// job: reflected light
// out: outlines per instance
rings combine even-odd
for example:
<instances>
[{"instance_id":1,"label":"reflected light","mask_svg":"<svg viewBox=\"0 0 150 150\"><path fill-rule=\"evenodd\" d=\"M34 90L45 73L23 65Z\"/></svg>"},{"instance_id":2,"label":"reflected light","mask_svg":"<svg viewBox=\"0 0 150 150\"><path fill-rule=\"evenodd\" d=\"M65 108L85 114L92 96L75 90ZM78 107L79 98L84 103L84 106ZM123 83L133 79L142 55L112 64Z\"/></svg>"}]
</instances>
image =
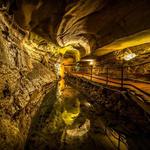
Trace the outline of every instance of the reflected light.
<instances>
[{"instance_id":1,"label":"reflected light","mask_svg":"<svg viewBox=\"0 0 150 150\"><path fill-rule=\"evenodd\" d=\"M67 132L67 136L68 135L71 137L81 137L87 133L90 129L90 120L88 119L87 118L83 125L79 128L78 128L67 130L66 134Z\"/></svg>"},{"instance_id":2,"label":"reflected light","mask_svg":"<svg viewBox=\"0 0 150 150\"><path fill-rule=\"evenodd\" d=\"M64 121L66 125L72 125L72 124L79 114L80 112L79 111L76 113L71 113L66 110L64 110L64 112L62 114L62 118Z\"/></svg>"},{"instance_id":3,"label":"reflected light","mask_svg":"<svg viewBox=\"0 0 150 150\"><path fill-rule=\"evenodd\" d=\"M136 54L135 53L132 53L128 54L123 57L125 61L126 60L127 61L132 59L136 57Z\"/></svg>"},{"instance_id":4,"label":"reflected light","mask_svg":"<svg viewBox=\"0 0 150 150\"><path fill-rule=\"evenodd\" d=\"M85 61L90 62L95 60L92 59L81 59L81 61Z\"/></svg>"},{"instance_id":5,"label":"reflected light","mask_svg":"<svg viewBox=\"0 0 150 150\"><path fill-rule=\"evenodd\" d=\"M93 65L94 64L93 61L90 61L89 65Z\"/></svg>"},{"instance_id":6,"label":"reflected light","mask_svg":"<svg viewBox=\"0 0 150 150\"><path fill-rule=\"evenodd\" d=\"M75 107L70 110L68 110L64 109L64 112L62 114L62 118L64 121L66 125L72 125L72 124L76 118L77 118L80 113L80 102L77 98L76 100L76 107Z\"/></svg>"}]
</instances>

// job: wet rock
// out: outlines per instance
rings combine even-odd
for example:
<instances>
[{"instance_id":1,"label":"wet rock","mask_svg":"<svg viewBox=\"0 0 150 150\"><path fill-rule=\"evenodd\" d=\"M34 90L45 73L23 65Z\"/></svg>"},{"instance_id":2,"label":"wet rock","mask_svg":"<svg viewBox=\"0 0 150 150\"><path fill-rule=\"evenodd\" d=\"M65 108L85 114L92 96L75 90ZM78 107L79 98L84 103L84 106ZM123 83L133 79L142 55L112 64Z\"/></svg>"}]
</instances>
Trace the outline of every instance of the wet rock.
<instances>
[{"instance_id":1,"label":"wet rock","mask_svg":"<svg viewBox=\"0 0 150 150\"><path fill-rule=\"evenodd\" d=\"M14 150L16 149L23 150L22 145L22 139L19 129L11 122L9 121L11 120L3 119L1 117L0 124L0 149L7 150Z\"/></svg>"}]
</instances>

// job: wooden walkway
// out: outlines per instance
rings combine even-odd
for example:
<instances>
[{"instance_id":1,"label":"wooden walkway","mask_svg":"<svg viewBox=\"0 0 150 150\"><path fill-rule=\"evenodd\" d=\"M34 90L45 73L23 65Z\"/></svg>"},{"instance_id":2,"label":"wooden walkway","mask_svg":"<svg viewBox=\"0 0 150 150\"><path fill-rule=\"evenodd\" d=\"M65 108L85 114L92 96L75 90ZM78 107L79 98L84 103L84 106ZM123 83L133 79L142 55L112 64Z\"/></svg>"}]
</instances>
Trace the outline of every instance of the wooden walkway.
<instances>
[{"instance_id":1,"label":"wooden walkway","mask_svg":"<svg viewBox=\"0 0 150 150\"><path fill-rule=\"evenodd\" d=\"M138 101L136 101L140 106L150 114L150 84L145 82L136 81L132 80L124 80L123 83L123 88L129 90L134 96L135 94L138 99ZM97 83L102 84L105 86L110 86L114 87L121 88L121 80L117 79L108 78L100 76L92 75L92 78L90 74L78 73L71 73L73 76L80 77L84 78Z\"/></svg>"}]
</instances>

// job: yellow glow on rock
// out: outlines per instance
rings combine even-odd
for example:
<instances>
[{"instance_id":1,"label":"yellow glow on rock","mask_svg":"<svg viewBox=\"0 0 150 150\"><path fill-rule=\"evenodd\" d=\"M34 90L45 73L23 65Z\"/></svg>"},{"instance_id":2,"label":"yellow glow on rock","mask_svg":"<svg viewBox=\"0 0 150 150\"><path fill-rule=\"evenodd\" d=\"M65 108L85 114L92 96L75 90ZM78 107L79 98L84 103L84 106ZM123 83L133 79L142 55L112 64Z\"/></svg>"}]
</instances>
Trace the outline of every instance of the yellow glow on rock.
<instances>
[{"instance_id":1,"label":"yellow glow on rock","mask_svg":"<svg viewBox=\"0 0 150 150\"><path fill-rule=\"evenodd\" d=\"M107 45L97 49L94 53L94 55L99 56L101 56L109 53L115 51L131 47L136 46L143 44L149 43L150 41L150 29L146 30L145 30L141 32L131 35L130 36L119 39Z\"/></svg>"},{"instance_id":2,"label":"yellow glow on rock","mask_svg":"<svg viewBox=\"0 0 150 150\"><path fill-rule=\"evenodd\" d=\"M63 79L64 75L64 65L61 65L60 68L60 75Z\"/></svg>"},{"instance_id":3,"label":"yellow glow on rock","mask_svg":"<svg viewBox=\"0 0 150 150\"><path fill-rule=\"evenodd\" d=\"M51 42L46 40L40 36L32 32L31 31L30 35L25 37L20 44L23 49L27 52L30 57L36 60L41 61L41 59L47 55L49 52L52 56L52 54L56 56L60 53L59 52L60 47ZM56 58L51 57L51 61L52 60Z\"/></svg>"},{"instance_id":4,"label":"yellow glow on rock","mask_svg":"<svg viewBox=\"0 0 150 150\"><path fill-rule=\"evenodd\" d=\"M75 57L76 61L79 61L80 59L80 54L79 50L78 50L74 48L70 45L67 46L59 49L59 53L63 54L63 55L67 52L68 52L72 53Z\"/></svg>"},{"instance_id":5,"label":"yellow glow on rock","mask_svg":"<svg viewBox=\"0 0 150 150\"><path fill-rule=\"evenodd\" d=\"M66 80L62 79L59 81L59 89L62 91L65 87L65 81Z\"/></svg>"},{"instance_id":6,"label":"yellow glow on rock","mask_svg":"<svg viewBox=\"0 0 150 150\"><path fill-rule=\"evenodd\" d=\"M65 65L71 64L75 61L74 60L73 58L64 58L63 61L64 66Z\"/></svg>"}]
</instances>

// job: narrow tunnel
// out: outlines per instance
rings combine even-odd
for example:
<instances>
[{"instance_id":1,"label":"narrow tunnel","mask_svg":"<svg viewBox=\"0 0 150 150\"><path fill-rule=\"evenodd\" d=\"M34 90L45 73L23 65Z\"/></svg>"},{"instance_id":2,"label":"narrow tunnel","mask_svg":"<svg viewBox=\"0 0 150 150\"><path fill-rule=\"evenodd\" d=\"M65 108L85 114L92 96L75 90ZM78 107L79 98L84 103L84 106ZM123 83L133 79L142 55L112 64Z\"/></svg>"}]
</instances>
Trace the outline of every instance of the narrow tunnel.
<instances>
[{"instance_id":1,"label":"narrow tunnel","mask_svg":"<svg viewBox=\"0 0 150 150\"><path fill-rule=\"evenodd\" d=\"M150 150L150 44L150 0L44 0L0 0L0 150L104 150Z\"/></svg>"}]
</instances>

